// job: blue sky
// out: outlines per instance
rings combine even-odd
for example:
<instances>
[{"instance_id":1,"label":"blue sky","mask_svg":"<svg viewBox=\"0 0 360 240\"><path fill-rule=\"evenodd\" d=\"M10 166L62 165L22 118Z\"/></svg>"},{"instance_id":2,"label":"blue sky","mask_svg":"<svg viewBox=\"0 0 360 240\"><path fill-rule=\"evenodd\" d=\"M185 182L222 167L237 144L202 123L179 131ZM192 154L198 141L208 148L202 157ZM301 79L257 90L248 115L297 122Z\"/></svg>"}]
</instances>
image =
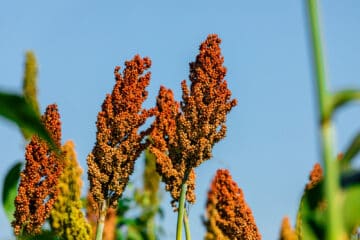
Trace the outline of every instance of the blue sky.
<instances>
[{"instance_id":1,"label":"blue sky","mask_svg":"<svg viewBox=\"0 0 360 240\"><path fill-rule=\"evenodd\" d=\"M197 203L189 209L193 239L201 239L205 231L201 223L208 187L217 168L229 168L234 179L243 190L264 239L276 239L283 216L288 215L294 223L299 200L309 172L315 162L319 160L316 102L311 66L304 1L296 0L255 1L231 0L221 2L212 0L154 1L68 1L1 1L0 6L0 89L21 92L24 57L25 50L34 50L39 64L39 100L43 111L48 104L57 103L62 117L63 141L71 139L75 142L80 164L86 172L86 157L93 147L96 130L95 125L96 117L106 93L110 92L113 86L113 67L138 54L152 58L152 76L146 107L153 106L160 84L172 89L180 101L180 81L188 78L189 69L188 63L194 60L200 43L211 33L217 33L223 41L221 45L228 73L226 78L234 98L238 98L238 105L228 116L228 136L215 146L212 159L204 163L197 170ZM325 38L328 74L332 89L360 86L360 1L354 0L339 1L322 1L323 34ZM24 143L18 129L7 121L0 119L1 179L12 164L24 156ZM359 105L351 105L338 112L335 118L338 151L342 151L359 129ZM164 224L167 234L161 239L174 239L176 216L171 210L169 194L164 192L163 209L167 212ZM1 208L0 213L0 239L8 239L11 235L11 229ZM131 178L136 182L140 177L139 171Z\"/></svg>"}]
</instances>

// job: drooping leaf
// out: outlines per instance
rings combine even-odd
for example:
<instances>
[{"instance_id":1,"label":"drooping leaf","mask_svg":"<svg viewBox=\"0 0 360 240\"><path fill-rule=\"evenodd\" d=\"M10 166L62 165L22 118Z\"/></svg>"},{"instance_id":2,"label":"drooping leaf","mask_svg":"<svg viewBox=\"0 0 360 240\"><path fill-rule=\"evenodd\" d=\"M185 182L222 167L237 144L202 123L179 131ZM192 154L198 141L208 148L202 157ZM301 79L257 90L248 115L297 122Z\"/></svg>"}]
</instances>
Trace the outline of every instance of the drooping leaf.
<instances>
[{"instance_id":1,"label":"drooping leaf","mask_svg":"<svg viewBox=\"0 0 360 240\"><path fill-rule=\"evenodd\" d=\"M13 216L15 209L14 201L17 194L17 186L20 178L20 174L22 165L22 162L18 162L12 166L6 175L3 187L2 196L2 204L9 221L11 222L14 218Z\"/></svg>"},{"instance_id":2,"label":"drooping leaf","mask_svg":"<svg viewBox=\"0 0 360 240\"><path fill-rule=\"evenodd\" d=\"M0 116L1 116L18 125L19 128L25 129L29 132L34 133L32 134L37 134L51 145L54 149L58 150L55 144L52 140L49 134L41 122L40 118L36 112L26 100L22 96L14 94L10 94L6 92L0 91Z\"/></svg>"},{"instance_id":3,"label":"drooping leaf","mask_svg":"<svg viewBox=\"0 0 360 240\"><path fill-rule=\"evenodd\" d=\"M332 99L332 111L334 111L342 107L342 106L351 102L358 101L360 100L360 90L358 89L343 89L345 90L341 90L334 93Z\"/></svg>"}]
</instances>

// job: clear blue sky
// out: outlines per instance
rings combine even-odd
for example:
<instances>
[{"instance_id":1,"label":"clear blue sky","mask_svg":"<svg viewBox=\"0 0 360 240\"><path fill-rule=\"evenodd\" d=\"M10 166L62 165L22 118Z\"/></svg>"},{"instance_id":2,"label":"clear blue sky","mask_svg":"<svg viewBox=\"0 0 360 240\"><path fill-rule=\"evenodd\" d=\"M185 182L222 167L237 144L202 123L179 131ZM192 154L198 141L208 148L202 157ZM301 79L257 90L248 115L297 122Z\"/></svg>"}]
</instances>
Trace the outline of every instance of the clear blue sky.
<instances>
[{"instance_id":1,"label":"clear blue sky","mask_svg":"<svg viewBox=\"0 0 360 240\"><path fill-rule=\"evenodd\" d=\"M113 68L138 53L143 56L149 56L153 63L148 105L153 105L160 85L164 85L173 89L178 100L180 96L180 81L188 78L188 63L194 60L200 44L209 33L216 33L223 39L222 48L228 73L226 78L234 97L238 99L238 106L228 115L228 136L215 146L213 159L206 162L197 169L197 203L189 209L193 239L202 239L204 232L200 217L203 213L208 187L217 168L229 168L235 180L245 193L246 200L252 209L258 226L265 240L277 238L281 220L286 214L294 221L299 199L313 164L319 160L316 109L306 22L304 0L245 1L241 0L217 1L213 0L151 1L80 1L43 1L1 1L0 6L0 89L21 92L24 55L26 50L34 50L39 64L39 100L43 111L48 104L56 102L59 106L63 129L63 141L70 139L75 141L80 163L86 172L86 156L91 150L95 141L95 126L96 116L106 93L110 92L114 83ZM326 49L328 73L333 89L360 85L360 1L355 0L339 1L322 1L323 33L326 39ZM2 180L10 165L24 156L24 144L18 128L0 118L0 144L1 160L0 175ZM336 116L338 147L340 152L360 128L360 111L358 105L352 105L339 112ZM162 239L174 239L176 216L171 210L169 194L164 192L163 209L167 212L164 224L167 235ZM11 235L11 229L1 208L0 213L0 239L8 239ZM139 171L132 179L136 181L140 176Z\"/></svg>"}]
</instances>

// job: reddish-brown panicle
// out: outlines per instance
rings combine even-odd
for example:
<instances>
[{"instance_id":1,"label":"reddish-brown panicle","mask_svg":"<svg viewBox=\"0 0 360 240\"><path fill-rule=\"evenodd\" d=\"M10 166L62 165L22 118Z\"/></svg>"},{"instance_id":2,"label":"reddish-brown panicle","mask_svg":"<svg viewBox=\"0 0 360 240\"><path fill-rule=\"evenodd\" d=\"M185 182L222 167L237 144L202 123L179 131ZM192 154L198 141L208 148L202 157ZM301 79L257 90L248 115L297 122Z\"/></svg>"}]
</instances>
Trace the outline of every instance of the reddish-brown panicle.
<instances>
[{"instance_id":1,"label":"reddish-brown panicle","mask_svg":"<svg viewBox=\"0 0 360 240\"><path fill-rule=\"evenodd\" d=\"M231 99L231 93L224 78L226 73L226 69L223 65L224 60L221 52L220 45L221 41L216 34L211 34L200 46L200 51L196 58L195 62L190 63L190 77L191 85L189 89L185 80L181 82L182 90L182 100L180 104L173 99L173 93L164 87L160 89L157 101L157 113L156 120L154 124L154 130L151 135L153 142L151 150L157 157L157 168L162 178L166 185L166 190L170 191L172 196L175 201L179 200L181 185L188 174L188 180L187 201L191 202L195 202L194 184L195 180L195 175L194 168L198 166L203 162L211 158L212 154L212 146L225 137L226 129L226 116L236 104L236 100Z\"/></svg>"},{"instance_id":2,"label":"reddish-brown panicle","mask_svg":"<svg viewBox=\"0 0 360 240\"><path fill-rule=\"evenodd\" d=\"M20 184L18 190L18 194L15 200L15 205L16 209L14 215L15 219L12 223L16 236L23 230L28 233L33 234L39 233L43 224L50 214L53 205L57 198L58 194L57 184L63 167L61 159L62 155L53 151L45 141L34 135L26 148L26 152L25 157L26 161L25 168L21 173L20 178ZM42 117L42 121L58 148L60 149L61 143L61 128L60 117L56 104L52 104L47 107L45 113Z\"/></svg>"},{"instance_id":3,"label":"reddish-brown panicle","mask_svg":"<svg viewBox=\"0 0 360 240\"><path fill-rule=\"evenodd\" d=\"M179 148L179 138L177 130L178 118L180 114L179 109L179 103L174 100L173 92L171 90L161 86L157 99L157 108L158 112L154 123L154 127L151 134L152 144L150 150L156 157L156 169L165 184L165 189L171 193L173 199L178 199L180 195L181 186L186 168L186 163L181 159L182 154ZM195 202L195 195L194 191L195 187L195 174L194 170L191 170L187 183L188 184L187 199L190 202Z\"/></svg>"},{"instance_id":4,"label":"reddish-brown panicle","mask_svg":"<svg viewBox=\"0 0 360 240\"><path fill-rule=\"evenodd\" d=\"M88 178L90 182L90 190L96 202L100 202L107 199L109 206L116 206L117 200L121 195L134 169L134 165L135 161L143 150L147 147L148 143L143 141L150 129L139 132L139 129L152 114L152 110L146 110L142 108L142 104L145 100L148 94L145 88L149 85L150 79L150 72L144 73L151 66L151 62L149 58L141 58L138 54L130 61L125 61L125 68L122 73L119 73L120 67L116 67L114 73L116 82L111 94L107 94L97 118L97 129L96 142L94 148L87 158L88 170Z\"/></svg>"},{"instance_id":5,"label":"reddish-brown panicle","mask_svg":"<svg viewBox=\"0 0 360 240\"><path fill-rule=\"evenodd\" d=\"M261 239L261 236L255 223L255 221L250 208L245 202L243 192L233 180L228 170L224 169L218 170L209 190L206 208L206 218L205 225L207 229L206 240L215 239L250 240Z\"/></svg>"},{"instance_id":6,"label":"reddish-brown panicle","mask_svg":"<svg viewBox=\"0 0 360 240\"><path fill-rule=\"evenodd\" d=\"M315 186L322 180L323 176L323 171L320 164L318 163L316 163L313 168L311 172L309 177L309 181L306 185L305 189L308 190L312 189Z\"/></svg>"}]
</instances>

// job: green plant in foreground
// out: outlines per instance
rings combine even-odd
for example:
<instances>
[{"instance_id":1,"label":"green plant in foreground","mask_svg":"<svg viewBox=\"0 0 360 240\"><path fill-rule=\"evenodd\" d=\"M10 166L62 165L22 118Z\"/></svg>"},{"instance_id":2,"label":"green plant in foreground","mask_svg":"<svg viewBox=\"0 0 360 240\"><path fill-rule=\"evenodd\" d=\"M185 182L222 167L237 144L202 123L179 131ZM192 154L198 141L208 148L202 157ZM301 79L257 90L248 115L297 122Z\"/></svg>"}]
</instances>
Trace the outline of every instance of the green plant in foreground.
<instances>
[{"instance_id":1,"label":"green plant in foreground","mask_svg":"<svg viewBox=\"0 0 360 240\"><path fill-rule=\"evenodd\" d=\"M300 219L296 222L301 226L297 226L299 238L309 240L313 239L340 240L350 239L356 230L360 225L360 183L359 181L360 171L350 164L360 150L359 133L354 139L348 148L344 152L344 156L339 160L335 154L334 134L334 127L332 122L332 118L336 110L345 104L350 102L360 100L360 91L355 89L348 89L335 92L331 92L327 84L321 37L321 32L318 13L318 4L316 0L307 0L308 12L314 61L315 82L317 87L320 133L322 157L322 164L324 172L323 180L318 183L315 187L305 192L301 200L300 207L298 215Z\"/></svg>"}]
</instances>

